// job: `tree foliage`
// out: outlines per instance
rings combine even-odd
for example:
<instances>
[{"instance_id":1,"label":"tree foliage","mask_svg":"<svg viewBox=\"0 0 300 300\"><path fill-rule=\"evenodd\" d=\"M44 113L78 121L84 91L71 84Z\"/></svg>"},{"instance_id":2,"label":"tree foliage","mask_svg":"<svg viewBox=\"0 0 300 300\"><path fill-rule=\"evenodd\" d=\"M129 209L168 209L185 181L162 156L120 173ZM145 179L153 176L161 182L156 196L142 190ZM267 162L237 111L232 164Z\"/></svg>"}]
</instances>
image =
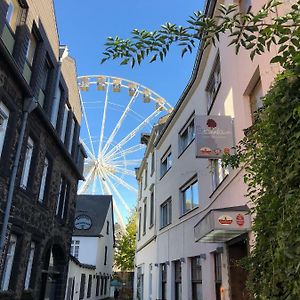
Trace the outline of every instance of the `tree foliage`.
<instances>
[{"instance_id":1,"label":"tree foliage","mask_svg":"<svg viewBox=\"0 0 300 300\"><path fill-rule=\"evenodd\" d=\"M260 55L264 52L269 50L272 44L280 45L278 55L272 59L272 62L278 62L286 67L289 65L294 64L295 60L299 63L300 59L300 54L296 52L300 51L300 1L298 0L284 16L277 16L276 10L283 4L278 0L270 0L255 14L250 11L246 13L240 12L236 4L227 6L221 5L217 8L217 14L213 17L209 17L198 11L188 18L186 26L180 26L170 23L161 26L158 30L152 31L134 29L131 33L131 37L127 39L122 39L118 36L114 37L109 37L105 45L106 49L103 53L102 63L108 60L121 59L121 65L125 65L130 63L132 67L140 63L151 55L150 62L159 60L163 61L167 55L171 46L176 45L181 48L181 55L183 56L188 52L192 53L193 49L197 44L197 41L201 41L201 47L205 48L211 43L215 44L216 40L219 40L221 34L228 34L231 38L229 45L234 45L237 54L241 47L251 50L250 57L253 59L255 55Z\"/></svg>"},{"instance_id":2,"label":"tree foliage","mask_svg":"<svg viewBox=\"0 0 300 300\"><path fill-rule=\"evenodd\" d=\"M136 243L136 230L137 214L134 210L129 217L125 232L117 242L116 240L116 248L114 260L115 260L115 265L122 271L132 271L134 268L134 263Z\"/></svg>"},{"instance_id":3,"label":"tree foliage","mask_svg":"<svg viewBox=\"0 0 300 300\"><path fill-rule=\"evenodd\" d=\"M252 212L255 217L253 228L256 238L254 247L246 263L250 274L248 283L249 289L254 299L300 299L300 224L299 220L300 210L300 88L300 70L298 69L286 70L278 76L273 86L264 98L264 107L257 114L255 123L247 130L244 138L238 145L236 155L225 157L225 163L236 167L244 164L245 170L245 181L248 186L248 196L253 204Z\"/></svg>"}]
</instances>

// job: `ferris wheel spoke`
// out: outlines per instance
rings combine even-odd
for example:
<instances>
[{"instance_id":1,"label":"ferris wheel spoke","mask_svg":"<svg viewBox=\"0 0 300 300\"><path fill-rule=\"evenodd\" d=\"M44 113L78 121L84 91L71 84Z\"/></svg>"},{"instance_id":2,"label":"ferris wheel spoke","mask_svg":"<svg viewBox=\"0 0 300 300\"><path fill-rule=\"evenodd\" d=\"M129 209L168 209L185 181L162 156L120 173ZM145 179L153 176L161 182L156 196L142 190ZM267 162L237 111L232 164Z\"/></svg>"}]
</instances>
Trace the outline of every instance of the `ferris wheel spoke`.
<instances>
[{"instance_id":1,"label":"ferris wheel spoke","mask_svg":"<svg viewBox=\"0 0 300 300\"><path fill-rule=\"evenodd\" d=\"M137 144L137 145L131 147L120 151L114 154L107 156L104 157L105 160L108 160L113 161L113 160L121 158L127 155L138 151L145 148L145 146L141 144Z\"/></svg>"},{"instance_id":2,"label":"ferris wheel spoke","mask_svg":"<svg viewBox=\"0 0 300 300\"><path fill-rule=\"evenodd\" d=\"M81 93L79 93L80 99L82 110L83 115L87 129L88 135L89 140L93 156L95 157L95 153L93 144L90 132L90 128L89 127L86 113L82 98ZM86 148L88 148L87 146Z\"/></svg>"},{"instance_id":3,"label":"ferris wheel spoke","mask_svg":"<svg viewBox=\"0 0 300 300\"><path fill-rule=\"evenodd\" d=\"M142 160L140 159L133 159L131 160L127 160L123 161L125 160L113 161L112 164L114 166L125 166L134 165L138 165L140 164Z\"/></svg>"},{"instance_id":4,"label":"ferris wheel spoke","mask_svg":"<svg viewBox=\"0 0 300 300\"><path fill-rule=\"evenodd\" d=\"M78 191L78 194L82 194L86 192L90 185L93 178L94 178L95 172L95 168L93 168L88 174L85 181L80 187Z\"/></svg>"},{"instance_id":5,"label":"ferris wheel spoke","mask_svg":"<svg viewBox=\"0 0 300 300\"><path fill-rule=\"evenodd\" d=\"M107 183L108 182L103 181L103 186L105 191L107 195L112 195L113 205L113 211L115 211L117 216L118 221L120 222L120 225L124 231L125 227L125 226L123 218L121 213L114 199L113 194L110 188Z\"/></svg>"},{"instance_id":6,"label":"ferris wheel spoke","mask_svg":"<svg viewBox=\"0 0 300 300\"><path fill-rule=\"evenodd\" d=\"M134 171L126 169L126 168L115 167L116 172L124 175L128 175L134 177L136 177L136 175Z\"/></svg>"},{"instance_id":7,"label":"ferris wheel spoke","mask_svg":"<svg viewBox=\"0 0 300 300\"><path fill-rule=\"evenodd\" d=\"M146 125L149 124L152 119L153 119L161 112L159 108L158 108L142 122L131 132L116 145L106 154L109 156L115 153L124 145L134 137L140 130L142 128Z\"/></svg>"},{"instance_id":8,"label":"ferris wheel spoke","mask_svg":"<svg viewBox=\"0 0 300 300\"><path fill-rule=\"evenodd\" d=\"M110 146L121 126L125 118L130 110L131 105L133 104L138 94L138 88L137 88L130 100L122 114L120 118L112 132L107 141L102 151L103 155L104 155Z\"/></svg>"},{"instance_id":9,"label":"ferris wheel spoke","mask_svg":"<svg viewBox=\"0 0 300 300\"><path fill-rule=\"evenodd\" d=\"M100 137L98 153L98 157L99 157L101 152L102 152L102 146L104 133L106 120L107 106L108 102L109 88L109 78L108 80L106 90L104 106L103 111L102 121Z\"/></svg>"},{"instance_id":10,"label":"ferris wheel spoke","mask_svg":"<svg viewBox=\"0 0 300 300\"><path fill-rule=\"evenodd\" d=\"M105 176L106 180L108 184L119 199L127 211L128 212L130 212L130 209L126 202L119 192L109 178L109 176Z\"/></svg>"},{"instance_id":11,"label":"ferris wheel spoke","mask_svg":"<svg viewBox=\"0 0 300 300\"><path fill-rule=\"evenodd\" d=\"M132 186L119 177L114 174L111 173L110 176L119 184L120 184L128 190L134 192L136 195L137 193L137 189Z\"/></svg>"}]
</instances>

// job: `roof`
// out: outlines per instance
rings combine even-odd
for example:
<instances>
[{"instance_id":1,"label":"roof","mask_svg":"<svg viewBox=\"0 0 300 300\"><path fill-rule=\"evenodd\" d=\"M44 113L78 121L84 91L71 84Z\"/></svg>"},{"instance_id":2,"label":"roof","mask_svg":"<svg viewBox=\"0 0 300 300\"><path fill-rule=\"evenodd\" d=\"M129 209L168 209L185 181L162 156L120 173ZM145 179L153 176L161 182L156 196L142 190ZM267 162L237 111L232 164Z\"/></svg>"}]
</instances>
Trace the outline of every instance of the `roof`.
<instances>
[{"instance_id":1,"label":"roof","mask_svg":"<svg viewBox=\"0 0 300 300\"><path fill-rule=\"evenodd\" d=\"M112 202L112 195L78 195L77 198L76 207L75 218L81 215L90 217L91 221L91 226L89 229L79 230L75 228L72 236L89 236L100 237L101 233L110 205Z\"/></svg>"},{"instance_id":2,"label":"roof","mask_svg":"<svg viewBox=\"0 0 300 300\"><path fill-rule=\"evenodd\" d=\"M77 265L82 268L90 269L95 270L96 268L97 267L93 265L85 264L81 263L78 259L71 255L68 256L70 256L70 260L74 262Z\"/></svg>"},{"instance_id":3,"label":"roof","mask_svg":"<svg viewBox=\"0 0 300 300\"><path fill-rule=\"evenodd\" d=\"M194 84L197 78L198 73L199 69L202 59L204 49L202 40L201 39L196 56L196 59L193 68L191 76L186 86L181 95L172 112L168 118L162 129L160 130L159 135L155 142L154 141L155 146L157 146L167 130L172 121L178 112L181 106L185 101L186 97ZM212 17L217 1L218 0L206 0L204 4L204 14L209 17Z\"/></svg>"}]
</instances>

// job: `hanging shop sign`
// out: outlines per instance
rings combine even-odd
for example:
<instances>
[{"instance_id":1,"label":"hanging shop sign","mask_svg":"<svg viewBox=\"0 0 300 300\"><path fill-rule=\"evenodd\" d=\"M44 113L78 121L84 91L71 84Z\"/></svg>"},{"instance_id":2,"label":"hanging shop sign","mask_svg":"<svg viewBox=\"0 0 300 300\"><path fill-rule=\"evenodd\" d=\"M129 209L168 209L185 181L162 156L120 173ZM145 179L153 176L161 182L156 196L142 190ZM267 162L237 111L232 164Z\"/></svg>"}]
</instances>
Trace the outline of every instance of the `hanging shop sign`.
<instances>
[{"instance_id":1,"label":"hanging shop sign","mask_svg":"<svg viewBox=\"0 0 300 300\"><path fill-rule=\"evenodd\" d=\"M232 118L229 116L195 116L195 127L196 149L196 158L207 158L216 159L221 158L223 154L233 154L233 145L234 147L233 133Z\"/></svg>"},{"instance_id":2,"label":"hanging shop sign","mask_svg":"<svg viewBox=\"0 0 300 300\"><path fill-rule=\"evenodd\" d=\"M195 225L194 229L195 241L206 242L225 242L230 240L242 234L249 232L251 229L251 218L248 206L237 206L239 207L234 207L214 209L210 211Z\"/></svg>"}]
</instances>

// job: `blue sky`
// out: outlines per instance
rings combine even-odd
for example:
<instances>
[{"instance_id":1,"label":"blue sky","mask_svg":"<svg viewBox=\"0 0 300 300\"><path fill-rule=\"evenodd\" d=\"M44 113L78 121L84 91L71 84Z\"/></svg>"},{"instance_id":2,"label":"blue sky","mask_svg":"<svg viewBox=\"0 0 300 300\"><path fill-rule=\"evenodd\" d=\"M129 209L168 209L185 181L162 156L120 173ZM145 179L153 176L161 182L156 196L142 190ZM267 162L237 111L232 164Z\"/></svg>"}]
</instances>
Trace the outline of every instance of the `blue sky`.
<instances>
[{"instance_id":1,"label":"blue sky","mask_svg":"<svg viewBox=\"0 0 300 300\"><path fill-rule=\"evenodd\" d=\"M55 0L56 15L61 44L68 44L71 55L76 59L78 75L104 74L129 79L140 83L152 89L173 105L175 105L187 83L190 77L194 63L195 55L187 55L184 59L180 59L180 48L174 48L164 63L157 63L149 64L145 62L133 69L128 66L120 66L116 61L100 64L101 57L106 37L117 35L126 39L133 28L153 30L168 21L184 25L186 18L196 10L201 10L203 6L203 0L157 0L147 1L143 0L111 1L89 0L82 1L66 0ZM99 135L100 119L91 114L90 122L95 131L95 136ZM135 202L134 198L125 191L121 191L132 207ZM124 126L120 131L120 138L128 133L130 126ZM114 126L112 120L107 126L107 137ZM135 184L133 179L127 179L131 184ZM140 139L138 135L135 143ZM122 207L121 212L125 214ZM83 139L85 134L83 129Z\"/></svg>"}]
</instances>

